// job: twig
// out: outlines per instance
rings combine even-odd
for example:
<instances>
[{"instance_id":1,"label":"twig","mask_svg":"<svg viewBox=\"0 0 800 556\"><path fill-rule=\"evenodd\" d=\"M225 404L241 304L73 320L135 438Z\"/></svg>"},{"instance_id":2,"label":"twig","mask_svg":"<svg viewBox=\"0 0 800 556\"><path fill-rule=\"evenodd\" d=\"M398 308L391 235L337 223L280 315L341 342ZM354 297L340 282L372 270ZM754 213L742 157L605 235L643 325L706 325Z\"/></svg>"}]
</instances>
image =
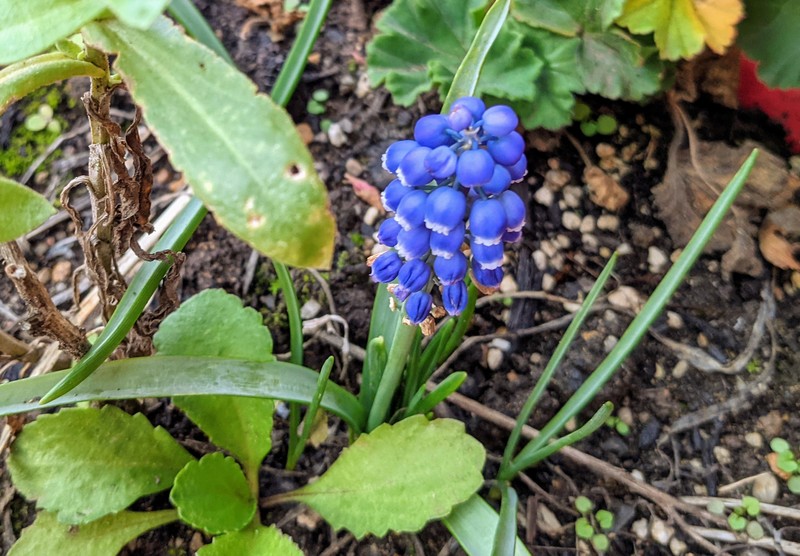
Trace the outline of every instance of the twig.
<instances>
[{"instance_id":1,"label":"twig","mask_svg":"<svg viewBox=\"0 0 800 556\"><path fill-rule=\"evenodd\" d=\"M480 307L491 303L508 299L532 299L549 301L563 305L580 305L581 300L573 300L541 291L518 291L507 293L497 293L481 297L476 302L476 307Z\"/></svg>"},{"instance_id":2,"label":"twig","mask_svg":"<svg viewBox=\"0 0 800 556\"><path fill-rule=\"evenodd\" d=\"M757 540L744 536L739 536L728 530L711 529L697 526L692 528L704 538L717 541L729 543L737 543L752 547L756 547L768 549L784 554L792 556L800 556L800 544L786 540L777 541L771 538L764 538Z\"/></svg>"},{"instance_id":3,"label":"twig","mask_svg":"<svg viewBox=\"0 0 800 556\"><path fill-rule=\"evenodd\" d=\"M732 483L724 485L717 489L717 492L722 495L730 493L735 491L754 482L760 478L771 474L771 472L767 471L758 474L743 478Z\"/></svg>"},{"instance_id":4,"label":"twig","mask_svg":"<svg viewBox=\"0 0 800 556\"><path fill-rule=\"evenodd\" d=\"M688 504L696 506L704 507L713 501L722 502L726 508L732 509L741 506L742 502L741 499L731 498L719 498L703 496L683 496L679 499ZM767 514L779 517L800 521L800 509L761 502L759 506L761 513Z\"/></svg>"},{"instance_id":5,"label":"twig","mask_svg":"<svg viewBox=\"0 0 800 556\"><path fill-rule=\"evenodd\" d=\"M71 131L60 135L53 141L48 146L30 165L20 179L20 183L25 184L28 182L35 172L45 161L50 155L54 153L59 146L64 142L77 136L88 132L90 128L88 123Z\"/></svg>"}]
</instances>

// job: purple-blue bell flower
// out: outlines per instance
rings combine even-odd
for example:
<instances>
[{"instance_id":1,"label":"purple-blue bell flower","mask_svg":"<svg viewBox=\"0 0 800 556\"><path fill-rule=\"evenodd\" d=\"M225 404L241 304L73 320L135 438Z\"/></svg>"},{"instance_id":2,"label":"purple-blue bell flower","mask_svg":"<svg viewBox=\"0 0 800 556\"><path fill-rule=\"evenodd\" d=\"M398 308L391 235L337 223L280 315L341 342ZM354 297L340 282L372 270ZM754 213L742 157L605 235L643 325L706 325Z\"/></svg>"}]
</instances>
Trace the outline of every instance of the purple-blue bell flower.
<instances>
[{"instance_id":1,"label":"purple-blue bell flower","mask_svg":"<svg viewBox=\"0 0 800 556\"><path fill-rule=\"evenodd\" d=\"M410 188L403 186L399 179L395 179L387 185L387 186L381 194L382 203L385 209L390 212L396 211L399 204L403 197L411 191Z\"/></svg>"},{"instance_id":2,"label":"purple-blue bell flower","mask_svg":"<svg viewBox=\"0 0 800 556\"><path fill-rule=\"evenodd\" d=\"M523 154L520 158L515 164L510 166L506 166L507 170L508 170L512 180L512 183L516 183L520 181L524 178L527 173L527 157Z\"/></svg>"},{"instance_id":3,"label":"purple-blue bell flower","mask_svg":"<svg viewBox=\"0 0 800 556\"><path fill-rule=\"evenodd\" d=\"M411 294L405 304L405 310L410 321L414 324L421 324L428 316L432 307L432 298L429 293L420 291Z\"/></svg>"},{"instance_id":4,"label":"purple-blue bell flower","mask_svg":"<svg viewBox=\"0 0 800 556\"><path fill-rule=\"evenodd\" d=\"M398 254L394 251L387 251L376 258L373 262L371 268L371 276L374 282L386 283L390 282L396 278L403 264Z\"/></svg>"},{"instance_id":5,"label":"purple-blue bell flower","mask_svg":"<svg viewBox=\"0 0 800 556\"><path fill-rule=\"evenodd\" d=\"M489 152L496 162L501 165L510 166L514 165L520 158L524 152L525 146L525 142L522 136L514 130L507 135L494 140L489 141L487 145Z\"/></svg>"},{"instance_id":6,"label":"purple-blue bell flower","mask_svg":"<svg viewBox=\"0 0 800 556\"><path fill-rule=\"evenodd\" d=\"M431 269L426 263L419 259L412 259L403 264L397 276L399 286L410 292L414 292L422 290L427 284L431 275Z\"/></svg>"},{"instance_id":7,"label":"purple-blue bell flower","mask_svg":"<svg viewBox=\"0 0 800 556\"><path fill-rule=\"evenodd\" d=\"M478 149L473 149L464 152L459 156L456 171L456 179L463 185L467 187L481 186L489 182L492 177L495 164L494 160L486 150Z\"/></svg>"},{"instance_id":8,"label":"purple-blue bell flower","mask_svg":"<svg viewBox=\"0 0 800 556\"><path fill-rule=\"evenodd\" d=\"M463 279L467 271L467 258L459 251L449 258L440 257L436 257L433 266L434 272L439 280L444 285L452 284Z\"/></svg>"},{"instance_id":9,"label":"purple-blue bell flower","mask_svg":"<svg viewBox=\"0 0 800 556\"><path fill-rule=\"evenodd\" d=\"M482 270L492 270L502 266L504 251L504 247L502 242L491 245L484 245L472 242L470 246L473 259L473 266L476 261Z\"/></svg>"},{"instance_id":10,"label":"purple-blue bell flower","mask_svg":"<svg viewBox=\"0 0 800 556\"><path fill-rule=\"evenodd\" d=\"M397 243L397 235L403 229L394 218L387 218L380 226L377 233L377 239L380 243L389 247L394 247Z\"/></svg>"},{"instance_id":11,"label":"purple-blue bell flower","mask_svg":"<svg viewBox=\"0 0 800 556\"><path fill-rule=\"evenodd\" d=\"M420 146L416 141L410 140L401 140L390 145L382 157L382 165L384 169L391 173L396 173L400 163L402 160L411 150Z\"/></svg>"},{"instance_id":12,"label":"purple-blue bell flower","mask_svg":"<svg viewBox=\"0 0 800 556\"><path fill-rule=\"evenodd\" d=\"M433 178L426 169L424 163L426 157L431 150L430 148L422 146L412 149L402 160L397 169L397 175L403 185L409 187L424 186L431 182Z\"/></svg>"},{"instance_id":13,"label":"purple-blue bell flower","mask_svg":"<svg viewBox=\"0 0 800 556\"><path fill-rule=\"evenodd\" d=\"M428 251L430 247L430 238L431 232L423 226L407 230L402 230L398 233L396 248L401 257L407 260L418 259L424 256Z\"/></svg>"},{"instance_id":14,"label":"purple-blue bell flower","mask_svg":"<svg viewBox=\"0 0 800 556\"><path fill-rule=\"evenodd\" d=\"M505 243L516 243L520 241L522 237L522 230L518 231L507 231L503 234L502 241Z\"/></svg>"},{"instance_id":15,"label":"purple-blue bell flower","mask_svg":"<svg viewBox=\"0 0 800 556\"><path fill-rule=\"evenodd\" d=\"M462 313L466 308L468 301L468 290L464 281L460 280L452 284L446 285L442 288L442 293L443 305L449 315L456 316Z\"/></svg>"},{"instance_id":16,"label":"purple-blue bell flower","mask_svg":"<svg viewBox=\"0 0 800 556\"><path fill-rule=\"evenodd\" d=\"M395 220L404 230L408 230L422 226L424 222L426 205L427 204L428 194L421 190L412 190L402 198L396 209Z\"/></svg>"},{"instance_id":17,"label":"purple-blue bell flower","mask_svg":"<svg viewBox=\"0 0 800 556\"><path fill-rule=\"evenodd\" d=\"M471 242L484 245L490 245L499 243L503 234L506 230L506 218L503 206L498 199L478 199L473 204L470 213L469 221L471 238Z\"/></svg>"},{"instance_id":18,"label":"purple-blue bell flower","mask_svg":"<svg viewBox=\"0 0 800 556\"><path fill-rule=\"evenodd\" d=\"M450 148L446 146L439 146L429 152L424 161L426 170L435 178L439 180L445 179L451 177L455 172L458 158L455 152Z\"/></svg>"},{"instance_id":19,"label":"purple-blue bell flower","mask_svg":"<svg viewBox=\"0 0 800 556\"><path fill-rule=\"evenodd\" d=\"M511 178L509 172L504 166L498 164L495 165L493 175L490 181L482 187L484 192L488 195L498 195L507 189L511 182Z\"/></svg>"},{"instance_id":20,"label":"purple-blue bell flower","mask_svg":"<svg viewBox=\"0 0 800 556\"><path fill-rule=\"evenodd\" d=\"M502 205L506 216L506 230L512 232L520 231L524 227L526 215L526 206L523 200L514 191L508 190L500 195L498 199Z\"/></svg>"},{"instance_id":21,"label":"purple-blue bell flower","mask_svg":"<svg viewBox=\"0 0 800 556\"><path fill-rule=\"evenodd\" d=\"M438 114L424 116L417 121L415 125L414 134L415 140L421 145L427 147L432 148L453 143L453 139L448 135L446 130L449 128L449 122L446 116Z\"/></svg>"},{"instance_id":22,"label":"purple-blue bell flower","mask_svg":"<svg viewBox=\"0 0 800 556\"><path fill-rule=\"evenodd\" d=\"M466 213L466 199L463 193L450 187L440 187L429 193L425 206L424 223L431 231L439 233L447 233L463 221Z\"/></svg>"},{"instance_id":23,"label":"purple-blue bell flower","mask_svg":"<svg viewBox=\"0 0 800 556\"><path fill-rule=\"evenodd\" d=\"M470 110L463 104L459 104L452 107L447 117L449 122L450 128L457 132L463 131L463 130L468 128L473 122L474 116Z\"/></svg>"},{"instance_id":24,"label":"purple-blue bell flower","mask_svg":"<svg viewBox=\"0 0 800 556\"><path fill-rule=\"evenodd\" d=\"M451 112L455 109L460 106L467 108L475 120L480 119L486 109L485 104L481 99L471 96L468 96L457 99L451 106Z\"/></svg>"},{"instance_id":25,"label":"purple-blue bell flower","mask_svg":"<svg viewBox=\"0 0 800 556\"><path fill-rule=\"evenodd\" d=\"M506 136L516 128L519 122L518 117L512 108L504 105L498 105L486 109L482 117L483 122L482 126L484 131L488 134L498 137Z\"/></svg>"},{"instance_id":26,"label":"purple-blue bell flower","mask_svg":"<svg viewBox=\"0 0 800 556\"><path fill-rule=\"evenodd\" d=\"M486 288L495 288L499 287L504 275L502 267L500 267L493 269L483 269L477 262L473 260L472 267L472 276L477 283Z\"/></svg>"},{"instance_id":27,"label":"purple-blue bell flower","mask_svg":"<svg viewBox=\"0 0 800 556\"><path fill-rule=\"evenodd\" d=\"M455 253L459 252L463 243L465 235L465 224L462 222L447 233L443 233L431 232L430 237L430 245L431 253L438 257L449 258L453 257Z\"/></svg>"}]
</instances>

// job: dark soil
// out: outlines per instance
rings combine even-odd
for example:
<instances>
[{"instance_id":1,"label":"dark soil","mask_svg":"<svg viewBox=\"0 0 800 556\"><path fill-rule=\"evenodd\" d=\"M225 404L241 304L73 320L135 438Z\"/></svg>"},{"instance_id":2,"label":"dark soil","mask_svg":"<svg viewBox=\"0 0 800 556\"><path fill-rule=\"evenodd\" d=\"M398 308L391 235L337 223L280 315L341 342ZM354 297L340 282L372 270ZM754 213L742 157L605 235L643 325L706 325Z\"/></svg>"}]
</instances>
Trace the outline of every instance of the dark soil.
<instances>
[{"instance_id":1,"label":"dark soil","mask_svg":"<svg viewBox=\"0 0 800 556\"><path fill-rule=\"evenodd\" d=\"M727 282L720 274L719 255L703 256L667 308L683 323L677 327L660 318L654 330L670 339L703 348L722 362L732 360L747 344L766 284L779 298L774 324L777 353L771 390L686 430L671 433L677 420L738 395L741 385L758 380L770 356L768 334L756 352L752 376L729 376L682 369L677 354L650 336L646 337L586 413L608 399L631 416L631 435L623 436L606 426L576 447L614 465L639 473L646 481L673 495L717 494L720 486L767 470L768 441L777 435L799 444L800 309L787 272L771 270L758 278L735 275ZM519 290L540 290L546 285L554 295L581 300L601 270L610 251L628 245L607 290L630 285L646 299L664 275L648 265L648 248L655 247L668 256L676 250L653 204L651 190L663 178L673 127L662 98L643 106L587 98L593 112L613 114L621 126L616 136L585 138L577 127L568 129L593 161L600 142L634 153L620 184L631 193L631 201L619 214L618 228L568 231L561 222L565 211L598 218L608 212L591 202L584 190L570 207L564 189L546 206L533 199L554 164L570 174L569 184L580 185L585 162L564 134L529 133L529 176L516 190L528 203L530 214L522 242L512 251L507 267ZM335 3L302 81L288 109L297 123L308 123L316 137L309 146L328 189L338 228L333 266L326 275L338 313L349 322L350 342L365 346L374 291L363 259L371 253L377 221L364 222L368 207L344 180L345 167L362 166L361 178L381 188L391 179L380 167L380 155L393 140L411 135L413 121L423 113L439 109L437 97L428 94L413 108L395 107L385 89L356 95L370 23L384 2L355 0ZM499 303L482 306L468 335L499 334L510 343L499 363L489 364L489 342L468 348L449 369L469 371L463 394L511 417L516 415L560 339L563 330L520 336L517 332L565 315L562 303L515 299L509 306ZM575 554L572 499L585 494L617 515L611 554L670 554L670 548L632 535L631 522L664 513L623 487L555 456L526 473L542 490L516 483L524 511L528 504L548 505L563 526L559 531L521 527L533 553ZM245 278L251 249L207 218L186 248L188 257L183 270L182 298L214 286L232 292L263 313L274 338L276 354L289 351L284 302L274 288L275 276L269 260L257 259L252 281ZM416 535L395 535L382 539L348 540L302 507L263 508L262 521L277 524L310 555L326 554L462 554L442 526L435 523ZM254 25L244 37L241 29L253 14L231 2L196 1L241 68L268 93L291 43L291 28L281 43L271 42L266 26ZM532 419L532 425L541 428L600 362L632 318L630 313L609 308L591 315ZM757 113L736 112L703 99L687 108L701 139L736 143L754 138L785 157L782 130ZM307 451L296 474L281 471L286 454L286 423L277 417L274 445L263 474L262 491L266 496L302 485L325 470L348 442L344 426L332 421L332 434L321 448ZM209 539L182 525L171 525L142 536L122 552L127 555L188 554ZM168 429L197 455L213 449L204 436L165 400L126 404ZM508 433L451 404L441 410L463 421L490 453L486 477L493 477ZM5 541L33 520L33 508L17 495L10 503L12 522L3 524ZM324 294L308 273L294 271L301 304L313 298L328 307ZM345 144L335 148L321 129L324 119L353 124ZM306 351L306 364L316 368L332 353L342 365L340 351L314 339ZM31 244L35 260L42 269L55 263L39 245L67 237L64 228ZM324 88L332 94L321 117L306 113L306 104L314 90ZM24 312L6 279L0 279L0 300L15 313ZM142 501L139 509L168 507L166 494ZM347 375L336 380L351 387L357 383L358 364L350 363ZM782 487L776 505L797 505L797 498ZM77 265L81 255L75 246L65 257ZM759 433L763 445L744 441L747 433ZM541 252L547 253L545 269L534 262ZM698 554L698 548L678 533Z\"/></svg>"}]
</instances>

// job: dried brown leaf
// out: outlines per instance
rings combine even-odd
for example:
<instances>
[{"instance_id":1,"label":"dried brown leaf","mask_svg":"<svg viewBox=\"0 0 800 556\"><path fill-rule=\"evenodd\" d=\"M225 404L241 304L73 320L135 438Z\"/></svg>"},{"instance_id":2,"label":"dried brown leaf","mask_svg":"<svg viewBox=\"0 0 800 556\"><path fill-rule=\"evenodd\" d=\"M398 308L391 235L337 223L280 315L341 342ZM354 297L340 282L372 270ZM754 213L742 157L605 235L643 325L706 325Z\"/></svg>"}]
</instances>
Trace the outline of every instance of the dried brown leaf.
<instances>
[{"instance_id":1,"label":"dried brown leaf","mask_svg":"<svg viewBox=\"0 0 800 556\"><path fill-rule=\"evenodd\" d=\"M765 219L759 232L759 244L762 254L770 263L779 268L784 269L800 270L800 207L791 205L779 210L769 213Z\"/></svg>"},{"instance_id":2,"label":"dried brown leaf","mask_svg":"<svg viewBox=\"0 0 800 556\"><path fill-rule=\"evenodd\" d=\"M382 204L380 191L374 186L362 179L356 177L346 172L344 175L345 180L352 186L357 197L366 202L371 206L376 208L382 215L386 212Z\"/></svg>"},{"instance_id":3,"label":"dried brown leaf","mask_svg":"<svg viewBox=\"0 0 800 556\"><path fill-rule=\"evenodd\" d=\"M602 169L596 166L589 166L584 171L583 178L589 190L591 201L600 206L610 211L615 212L620 210L628 203L630 196L628 192L620 185L616 179L609 175Z\"/></svg>"}]
</instances>

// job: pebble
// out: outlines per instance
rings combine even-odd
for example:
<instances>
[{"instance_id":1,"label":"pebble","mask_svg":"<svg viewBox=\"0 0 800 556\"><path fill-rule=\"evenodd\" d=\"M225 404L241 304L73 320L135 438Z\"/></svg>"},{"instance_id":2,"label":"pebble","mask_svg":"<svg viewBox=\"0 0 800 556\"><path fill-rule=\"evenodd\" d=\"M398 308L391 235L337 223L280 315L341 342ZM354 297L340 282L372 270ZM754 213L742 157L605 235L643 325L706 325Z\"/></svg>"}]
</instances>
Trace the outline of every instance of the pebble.
<instances>
[{"instance_id":1,"label":"pebble","mask_svg":"<svg viewBox=\"0 0 800 556\"><path fill-rule=\"evenodd\" d=\"M548 274L544 274L542 278L542 290L548 292L553 291L556 285L556 280L552 275Z\"/></svg>"},{"instance_id":2,"label":"pebble","mask_svg":"<svg viewBox=\"0 0 800 556\"><path fill-rule=\"evenodd\" d=\"M40 270L36 273L39 280L43 285L47 285L51 279L52 273L50 268L45 267Z\"/></svg>"},{"instance_id":3,"label":"pebble","mask_svg":"<svg viewBox=\"0 0 800 556\"><path fill-rule=\"evenodd\" d=\"M204 545L204 541L201 532L195 532L191 538L189 545L190 552L195 553L201 549Z\"/></svg>"},{"instance_id":4,"label":"pebble","mask_svg":"<svg viewBox=\"0 0 800 556\"><path fill-rule=\"evenodd\" d=\"M674 534L674 528L670 527L666 522L660 519L654 518L650 525L650 534L654 541L663 545L667 545Z\"/></svg>"},{"instance_id":5,"label":"pebble","mask_svg":"<svg viewBox=\"0 0 800 556\"><path fill-rule=\"evenodd\" d=\"M603 316L603 320L610 325L616 324L617 320L617 315L615 311L609 309L604 311Z\"/></svg>"},{"instance_id":6,"label":"pebble","mask_svg":"<svg viewBox=\"0 0 800 556\"><path fill-rule=\"evenodd\" d=\"M530 355L529 360L531 364L537 365L541 363L543 359L543 355L540 353L535 352Z\"/></svg>"},{"instance_id":7,"label":"pebble","mask_svg":"<svg viewBox=\"0 0 800 556\"><path fill-rule=\"evenodd\" d=\"M314 318L320 311L322 307L320 303L316 299L310 299L301 307L300 312L301 319L306 320Z\"/></svg>"},{"instance_id":8,"label":"pebble","mask_svg":"<svg viewBox=\"0 0 800 556\"><path fill-rule=\"evenodd\" d=\"M631 524L631 528L632 532L636 535L636 537L643 541L647 540L649 536L649 530L648 523L647 519L643 518L635 521Z\"/></svg>"},{"instance_id":9,"label":"pebble","mask_svg":"<svg viewBox=\"0 0 800 556\"><path fill-rule=\"evenodd\" d=\"M568 186L563 188L562 194L564 202L568 208L576 208L580 207L581 203L581 199L583 194L583 188L576 186Z\"/></svg>"},{"instance_id":10,"label":"pebble","mask_svg":"<svg viewBox=\"0 0 800 556\"><path fill-rule=\"evenodd\" d=\"M683 328L684 324L682 319L679 314L672 311L667 311L666 316L666 322L668 327L672 329L679 330Z\"/></svg>"},{"instance_id":11,"label":"pebble","mask_svg":"<svg viewBox=\"0 0 800 556\"><path fill-rule=\"evenodd\" d=\"M562 215L562 226L568 230L579 230L581 223L581 217L577 213L573 212L564 212Z\"/></svg>"},{"instance_id":12,"label":"pebble","mask_svg":"<svg viewBox=\"0 0 800 556\"><path fill-rule=\"evenodd\" d=\"M643 472L642 471L638 469L633 469L635 470L631 471L631 475L635 480L643 482L645 481L645 477Z\"/></svg>"},{"instance_id":13,"label":"pebble","mask_svg":"<svg viewBox=\"0 0 800 556\"><path fill-rule=\"evenodd\" d=\"M539 271L543 271L547 269L547 257L545 253L541 250L537 250L532 253L533 260L536 267Z\"/></svg>"},{"instance_id":14,"label":"pebble","mask_svg":"<svg viewBox=\"0 0 800 556\"><path fill-rule=\"evenodd\" d=\"M689 368L689 364L686 360L681 359L677 363L673 369L672 374L673 378L679 379L683 377L687 372Z\"/></svg>"},{"instance_id":15,"label":"pebble","mask_svg":"<svg viewBox=\"0 0 800 556\"><path fill-rule=\"evenodd\" d=\"M354 126L352 121L348 118L344 118L338 122L344 132L349 134L353 132Z\"/></svg>"},{"instance_id":16,"label":"pebble","mask_svg":"<svg viewBox=\"0 0 800 556\"><path fill-rule=\"evenodd\" d=\"M699 347L702 348L707 348L709 345L709 341L706 335L701 332L702 333L698 333L697 338L696 340Z\"/></svg>"},{"instance_id":17,"label":"pebble","mask_svg":"<svg viewBox=\"0 0 800 556\"><path fill-rule=\"evenodd\" d=\"M641 307L642 303L641 297L637 290L629 286L621 286L608 295L608 300L611 305L617 307L636 311Z\"/></svg>"},{"instance_id":18,"label":"pebble","mask_svg":"<svg viewBox=\"0 0 800 556\"><path fill-rule=\"evenodd\" d=\"M512 293L518 291L518 286L514 276L508 274L503 277L499 287L500 292L505 293Z\"/></svg>"},{"instance_id":19,"label":"pebble","mask_svg":"<svg viewBox=\"0 0 800 556\"><path fill-rule=\"evenodd\" d=\"M762 435L755 431L745 433L744 438L745 442L752 447L758 449L762 447L764 442Z\"/></svg>"},{"instance_id":20,"label":"pebble","mask_svg":"<svg viewBox=\"0 0 800 556\"><path fill-rule=\"evenodd\" d=\"M682 556L686 553L688 548L687 544L678 538L674 537L669 541L669 546L671 553L675 556Z\"/></svg>"},{"instance_id":21,"label":"pebble","mask_svg":"<svg viewBox=\"0 0 800 556\"><path fill-rule=\"evenodd\" d=\"M377 220L380 216L380 212L375 206L370 206L365 212L363 219L364 223L370 226L374 226Z\"/></svg>"},{"instance_id":22,"label":"pebble","mask_svg":"<svg viewBox=\"0 0 800 556\"><path fill-rule=\"evenodd\" d=\"M545 240L540 243L540 248L548 258L554 257L558 252L556 245L552 242L548 240Z\"/></svg>"},{"instance_id":23,"label":"pebble","mask_svg":"<svg viewBox=\"0 0 800 556\"><path fill-rule=\"evenodd\" d=\"M634 419L632 411L629 407L622 407L617 411L617 416L620 420L620 421L624 423L630 427L634 425Z\"/></svg>"},{"instance_id":24,"label":"pebble","mask_svg":"<svg viewBox=\"0 0 800 556\"><path fill-rule=\"evenodd\" d=\"M619 218L615 215L607 214L602 214L597 220L597 227L602 230L611 231L616 231L619 227L620 222Z\"/></svg>"},{"instance_id":25,"label":"pebble","mask_svg":"<svg viewBox=\"0 0 800 556\"><path fill-rule=\"evenodd\" d=\"M487 352L486 361L487 367L491 370L495 371L500 368L502 364L504 356L503 355L503 351L495 347L491 347Z\"/></svg>"},{"instance_id":26,"label":"pebble","mask_svg":"<svg viewBox=\"0 0 800 556\"><path fill-rule=\"evenodd\" d=\"M341 147L347 143L347 137L342 127L339 123L332 123L327 133L328 138L331 144L335 147Z\"/></svg>"},{"instance_id":27,"label":"pebble","mask_svg":"<svg viewBox=\"0 0 800 556\"><path fill-rule=\"evenodd\" d=\"M567 235L563 234L559 234L555 237L555 241L559 249L566 250L571 247L572 243L570 239Z\"/></svg>"},{"instance_id":28,"label":"pebble","mask_svg":"<svg viewBox=\"0 0 800 556\"><path fill-rule=\"evenodd\" d=\"M364 169L363 165L357 160L353 158L348 158L345 164L345 170L350 174L356 177L358 177L363 173Z\"/></svg>"},{"instance_id":29,"label":"pebble","mask_svg":"<svg viewBox=\"0 0 800 556\"><path fill-rule=\"evenodd\" d=\"M544 206L551 206L553 203L555 198L554 194L552 190L545 186L540 188L534 193L533 198L536 202Z\"/></svg>"},{"instance_id":30,"label":"pebble","mask_svg":"<svg viewBox=\"0 0 800 556\"><path fill-rule=\"evenodd\" d=\"M508 352L511 351L512 345L510 341L506 339L500 338L494 338L490 343L490 347L494 347L499 349L504 352Z\"/></svg>"},{"instance_id":31,"label":"pebble","mask_svg":"<svg viewBox=\"0 0 800 556\"><path fill-rule=\"evenodd\" d=\"M537 507L536 518L536 523L539 530L550 536L559 536L562 532L562 525L554 513L547 506L540 502Z\"/></svg>"},{"instance_id":32,"label":"pebble","mask_svg":"<svg viewBox=\"0 0 800 556\"><path fill-rule=\"evenodd\" d=\"M616 152L615 147L607 143L601 143L596 146L595 151L598 157L603 158L609 158L615 156Z\"/></svg>"},{"instance_id":33,"label":"pebble","mask_svg":"<svg viewBox=\"0 0 800 556\"><path fill-rule=\"evenodd\" d=\"M603 342L603 346L605 353L610 353L614 348L617 344L619 340L615 335L610 335L605 338Z\"/></svg>"},{"instance_id":34,"label":"pebble","mask_svg":"<svg viewBox=\"0 0 800 556\"><path fill-rule=\"evenodd\" d=\"M722 446L714 446L713 451L714 456L718 463L724 466L728 466L732 463L733 459L729 450Z\"/></svg>"},{"instance_id":35,"label":"pebble","mask_svg":"<svg viewBox=\"0 0 800 556\"><path fill-rule=\"evenodd\" d=\"M564 187L570 181L571 177L570 173L566 171L558 169L550 169L545 174L545 185L553 191L557 191Z\"/></svg>"},{"instance_id":36,"label":"pebble","mask_svg":"<svg viewBox=\"0 0 800 556\"><path fill-rule=\"evenodd\" d=\"M617 251L620 256L625 256L630 255L634 252L632 247L629 243L625 242L617 246Z\"/></svg>"},{"instance_id":37,"label":"pebble","mask_svg":"<svg viewBox=\"0 0 800 556\"><path fill-rule=\"evenodd\" d=\"M594 216L590 215L586 215L581 221L579 229L580 232L586 234L592 233L596 228L596 221Z\"/></svg>"},{"instance_id":38,"label":"pebble","mask_svg":"<svg viewBox=\"0 0 800 556\"><path fill-rule=\"evenodd\" d=\"M667 265L669 259L665 253L659 248L651 245L648 249L648 257L647 261L649 266L650 273L661 273Z\"/></svg>"},{"instance_id":39,"label":"pebble","mask_svg":"<svg viewBox=\"0 0 800 556\"><path fill-rule=\"evenodd\" d=\"M308 123L303 122L297 125L296 129L301 139L305 145L309 144L313 141L314 135L313 131L311 127Z\"/></svg>"},{"instance_id":40,"label":"pebble","mask_svg":"<svg viewBox=\"0 0 800 556\"><path fill-rule=\"evenodd\" d=\"M51 278L53 282L58 283L66 281L71 277L72 271L72 265L70 261L66 260L60 260L53 265L52 269Z\"/></svg>"},{"instance_id":41,"label":"pebble","mask_svg":"<svg viewBox=\"0 0 800 556\"><path fill-rule=\"evenodd\" d=\"M757 476L753 483L752 490L752 496L756 498L761 502L770 504L775 502L779 493L779 484L775 476L771 473L766 472Z\"/></svg>"},{"instance_id":42,"label":"pebble","mask_svg":"<svg viewBox=\"0 0 800 556\"><path fill-rule=\"evenodd\" d=\"M656 380L660 380L664 378L665 378L666 374L665 368L662 364L657 362L655 365L654 378Z\"/></svg>"},{"instance_id":43,"label":"pebble","mask_svg":"<svg viewBox=\"0 0 800 556\"><path fill-rule=\"evenodd\" d=\"M355 92L356 98L364 98L371 90L368 74L365 72L360 75L356 84Z\"/></svg>"},{"instance_id":44,"label":"pebble","mask_svg":"<svg viewBox=\"0 0 800 556\"><path fill-rule=\"evenodd\" d=\"M581 240L584 247L592 249L596 249L599 245L599 241L597 237L588 233L582 234Z\"/></svg>"}]
</instances>

